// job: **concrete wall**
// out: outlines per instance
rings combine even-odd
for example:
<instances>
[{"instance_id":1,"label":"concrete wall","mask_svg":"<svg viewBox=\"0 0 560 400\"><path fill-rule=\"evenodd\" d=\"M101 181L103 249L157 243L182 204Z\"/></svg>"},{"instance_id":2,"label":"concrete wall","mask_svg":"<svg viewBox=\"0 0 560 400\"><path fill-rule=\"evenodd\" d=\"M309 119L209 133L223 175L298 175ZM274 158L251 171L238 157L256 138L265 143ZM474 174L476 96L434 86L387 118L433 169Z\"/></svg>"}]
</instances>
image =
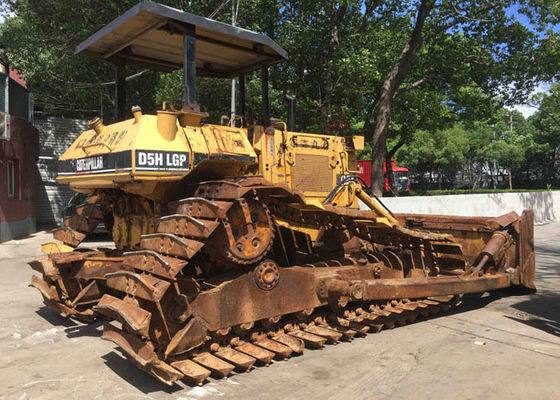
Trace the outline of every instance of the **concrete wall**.
<instances>
[{"instance_id":1,"label":"concrete wall","mask_svg":"<svg viewBox=\"0 0 560 400\"><path fill-rule=\"evenodd\" d=\"M434 196L416 196L392 198L382 198L381 201L394 213L411 213L468 216L498 216L514 210L519 214L525 209L533 209L535 216L535 223L544 224L560 218L560 191L541 192L500 193ZM365 208L365 205L361 204L361 208Z\"/></svg>"}]
</instances>

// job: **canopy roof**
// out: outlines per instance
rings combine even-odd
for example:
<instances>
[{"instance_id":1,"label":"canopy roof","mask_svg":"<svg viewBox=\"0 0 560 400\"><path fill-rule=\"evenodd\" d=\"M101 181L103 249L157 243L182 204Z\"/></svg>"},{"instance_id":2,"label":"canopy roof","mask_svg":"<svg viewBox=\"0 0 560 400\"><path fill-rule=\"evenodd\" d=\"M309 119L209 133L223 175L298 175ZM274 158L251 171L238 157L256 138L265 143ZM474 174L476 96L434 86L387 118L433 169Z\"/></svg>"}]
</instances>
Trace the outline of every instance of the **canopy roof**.
<instances>
[{"instance_id":1,"label":"canopy roof","mask_svg":"<svg viewBox=\"0 0 560 400\"><path fill-rule=\"evenodd\" d=\"M149 1L145 0L130 9L81 43L76 48L76 53L90 57L104 59L111 62L120 62L156 70L167 71L183 68L183 35L184 27L189 25L195 27L195 59L198 76L231 77L287 60L287 52L267 36Z\"/></svg>"}]
</instances>

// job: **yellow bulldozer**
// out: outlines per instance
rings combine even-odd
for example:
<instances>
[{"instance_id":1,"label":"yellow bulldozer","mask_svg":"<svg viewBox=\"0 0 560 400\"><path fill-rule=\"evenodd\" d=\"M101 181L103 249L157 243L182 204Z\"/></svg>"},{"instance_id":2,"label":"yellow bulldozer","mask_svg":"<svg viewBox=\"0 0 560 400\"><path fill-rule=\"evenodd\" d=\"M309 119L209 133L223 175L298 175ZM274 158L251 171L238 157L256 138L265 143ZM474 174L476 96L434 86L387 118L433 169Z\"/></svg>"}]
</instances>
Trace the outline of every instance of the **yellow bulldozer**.
<instances>
[{"instance_id":1,"label":"yellow bulldozer","mask_svg":"<svg viewBox=\"0 0 560 400\"><path fill-rule=\"evenodd\" d=\"M107 126L97 117L60 158L57 181L89 195L89 201L53 233L55 241L43 244L44 255L29 264L41 275L33 277L31 285L41 291L45 304L61 314L83 320L105 319L103 338L113 341L141 368L169 385L180 378L199 385L211 374L222 378L236 369L242 371L315 348L414 321L455 306L461 295L516 286L534 289L533 214L527 210L520 216L513 212L495 218L392 214L377 198L369 196L357 176L356 151L363 149L363 136L346 137L293 132L293 114L286 123L268 117L268 67L288 59L285 51L266 36L144 0L77 46L77 53L111 62L116 68L116 121ZM177 110L165 101L155 115L146 114L138 107L131 107L131 118L126 118L124 69L127 64L162 71L183 70L183 105ZM207 114L199 109L196 98L196 75L219 78L239 77L240 113L221 125L204 123ZM259 70L262 74L262 122L257 125L245 117L245 74ZM88 249L79 245L101 220L112 229L114 249Z\"/></svg>"}]
</instances>

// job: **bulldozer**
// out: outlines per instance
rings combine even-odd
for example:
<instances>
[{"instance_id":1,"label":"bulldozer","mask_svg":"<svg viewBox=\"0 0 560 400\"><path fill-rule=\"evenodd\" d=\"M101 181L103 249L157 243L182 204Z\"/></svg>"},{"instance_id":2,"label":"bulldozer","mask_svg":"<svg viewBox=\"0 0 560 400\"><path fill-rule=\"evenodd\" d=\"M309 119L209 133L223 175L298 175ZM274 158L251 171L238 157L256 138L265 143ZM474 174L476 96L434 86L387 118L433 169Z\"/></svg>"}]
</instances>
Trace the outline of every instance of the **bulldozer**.
<instances>
[{"instance_id":1,"label":"bulldozer","mask_svg":"<svg viewBox=\"0 0 560 400\"><path fill-rule=\"evenodd\" d=\"M107 61L115 67L115 123L105 126L100 118L94 119L59 159L57 181L89 196L89 201L64 221L64 226L53 231L54 240L43 245L44 255L29 263L41 275L32 277L31 285L41 292L45 304L60 314L82 320L104 319L103 338L114 342L141 369L170 385L179 380L201 385L210 375L221 377L301 353L307 348L318 348L425 318L459 304L462 295L514 287L534 290L533 211L525 210L520 217L514 211L495 218L392 214L376 196L370 196L357 176L356 154L365 145L361 136L339 136L294 132L292 113L286 123L268 116L268 68L287 60L287 53L267 36L144 0L79 44L75 53ZM183 69L183 103L180 109L165 101L153 116L135 106L127 119L124 67L128 65L166 72ZM196 102L196 76L239 79L240 112L220 125L203 122L207 115ZM261 124L245 117L245 74L257 71L262 73ZM82 242L101 220L112 230L114 249L88 249Z\"/></svg>"}]
</instances>

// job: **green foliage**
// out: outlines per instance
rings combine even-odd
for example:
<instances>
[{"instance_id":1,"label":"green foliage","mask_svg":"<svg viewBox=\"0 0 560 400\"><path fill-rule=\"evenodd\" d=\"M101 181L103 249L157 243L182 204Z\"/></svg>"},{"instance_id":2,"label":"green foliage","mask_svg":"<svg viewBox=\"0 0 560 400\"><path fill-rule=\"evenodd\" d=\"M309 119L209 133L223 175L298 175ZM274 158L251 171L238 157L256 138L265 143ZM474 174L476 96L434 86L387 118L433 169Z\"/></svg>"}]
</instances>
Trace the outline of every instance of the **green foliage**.
<instances>
[{"instance_id":1,"label":"green foliage","mask_svg":"<svg viewBox=\"0 0 560 400\"><path fill-rule=\"evenodd\" d=\"M421 174L427 171L438 173L441 179L445 179L449 181L454 181L454 178L465 159L466 152L469 150L469 142L467 137L467 133L460 124L456 124L449 128L437 130L432 132L425 130L419 130L415 131L409 144L402 147L397 154L397 160L400 165L407 166L412 173Z\"/></svg>"},{"instance_id":2,"label":"green foliage","mask_svg":"<svg viewBox=\"0 0 560 400\"><path fill-rule=\"evenodd\" d=\"M508 11L509 3L474 0L379 1L374 0L310 1L246 0L241 2L238 23L241 27L265 33L287 50L289 60L270 69L270 109L272 116L286 120L285 93L297 97L296 130L337 134L366 134L366 147L359 155L360 159L372 157L371 138L383 83L400 59L413 35L419 4L433 4L421 32L421 42L397 85L386 133L386 148L399 164L408 166L420 181L432 178L439 185L477 186L484 174L497 174L508 171L516 185L557 185L560 142L560 87L553 86L551 94L535 99L541 110L528 121L504 109L504 105L522 102L540 81L551 79L559 69L560 36L555 28L560 16L558 2L550 0L519 0L518 11L529 18L532 25L527 27ZM101 114L110 123L113 107L113 86L100 84L115 79L111 65L73 55L76 45L135 4L137 0L76 0L70 3L60 0L7 0L0 6L6 18L0 29L0 41L5 47L11 63L23 74L40 110L51 115L86 118ZM147 111L154 111L165 100L181 105L181 72L167 74L145 73L127 83L127 107L137 104ZM202 109L210 113L209 122L219 122L222 115L229 115L231 81L200 78L197 83L198 100ZM250 118L259 122L261 111L261 84L259 72L247 75L247 102ZM156 0L161 3L201 15L209 15L221 4L222 0ZM227 5L214 17L225 23L231 19ZM127 76L140 71L127 67Z\"/></svg>"}]
</instances>

